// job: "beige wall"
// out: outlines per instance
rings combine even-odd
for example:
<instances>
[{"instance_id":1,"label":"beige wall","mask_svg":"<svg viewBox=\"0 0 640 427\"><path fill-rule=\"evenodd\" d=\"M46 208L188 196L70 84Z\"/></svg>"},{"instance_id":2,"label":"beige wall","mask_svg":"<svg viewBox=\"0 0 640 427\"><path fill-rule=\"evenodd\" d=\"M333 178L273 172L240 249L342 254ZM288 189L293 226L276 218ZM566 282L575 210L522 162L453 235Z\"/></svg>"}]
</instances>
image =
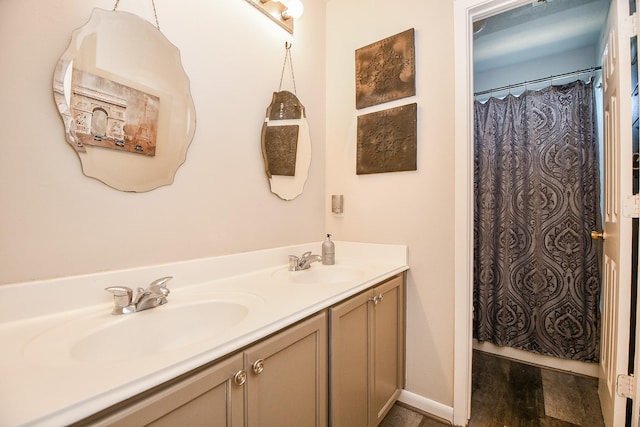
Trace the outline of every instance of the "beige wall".
<instances>
[{"instance_id":1,"label":"beige wall","mask_svg":"<svg viewBox=\"0 0 640 427\"><path fill-rule=\"evenodd\" d=\"M196 134L172 185L141 194L122 193L83 175L75 151L65 142L62 123L52 97L52 77L55 64L70 42L71 31L87 22L93 8L113 9L114 0L1 0L0 5L0 51L3 55L0 79L0 284L86 273L321 240L324 234L325 46L324 35L324 0L305 0L306 14L297 22L292 51L298 96L306 107L313 142L312 163L304 194L292 202L284 202L270 192L264 172L260 149L260 132L266 109L279 85L287 33L244 1L194 0L187 2L155 0L161 28L166 37L180 49L184 68L189 76L197 117ZM117 10L134 12L153 22L153 13L150 0L121 0ZM290 82L284 89L293 90Z\"/></svg>"},{"instance_id":2,"label":"beige wall","mask_svg":"<svg viewBox=\"0 0 640 427\"><path fill-rule=\"evenodd\" d=\"M327 5L327 136L327 194L344 194L345 212L342 218L327 214L327 229L341 240L408 244L410 271L408 285L407 345L407 390L447 406L453 405L453 306L454 302L453 269L453 189L454 121L453 60L453 2L437 0L404 0L393 2L358 0L328 0ZM355 106L354 50L410 28L415 28L417 96L387 104L383 108L414 102L418 104L418 171L356 176L355 172L357 112ZM370 112L378 108L372 107L363 111Z\"/></svg>"},{"instance_id":3,"label":"beige wall","mask_svg":"<svg viewBox=\"0 0 640 427\"><path fill-rule=\"evenodd\" d=\"M3 54L0 83L3 102L0 109L0 284L86 273L320 240L325 230L341 240L408 244L411 268L408 285L407 352L407 390L445 405L452 406L453 370L453 5L449 0L401 0L394 2L363 0L327 0L326 9L327 34L325 43L325 0L304 0L305 14L297 24L292 50L298 94L308 110L313 148L311 170L304 194L292 202L284 202L269 192L259 148L260 127L272 92L278 88L287 34L241 0L194 0L187 2L155 0L163 33L180 49L184 66L189 76L197 114L196 135L172 185L141 194L121 193L82 175L76 154L64 141L62 124L50 94L54 65L69 43L71 31L85 23L93 7L112 9L114 2L99 0L1 0L0 5L0 50ZM354 50L411 27L416 30L417 96L391 105L418 102L418 171L355 176ZM119 9L154 19L149 1L121 0ZM324 207L331 194L345 194L345 216L335 219Z\"/></svg>"}]
</instances>

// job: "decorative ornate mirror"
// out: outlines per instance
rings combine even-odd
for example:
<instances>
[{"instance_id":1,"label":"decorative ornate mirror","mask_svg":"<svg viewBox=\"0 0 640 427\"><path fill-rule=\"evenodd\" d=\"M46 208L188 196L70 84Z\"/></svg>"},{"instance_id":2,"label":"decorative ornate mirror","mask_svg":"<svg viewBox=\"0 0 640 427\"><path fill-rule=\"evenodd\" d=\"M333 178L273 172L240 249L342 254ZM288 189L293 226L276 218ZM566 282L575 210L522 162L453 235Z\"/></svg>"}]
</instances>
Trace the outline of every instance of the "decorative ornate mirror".
<instances>
[{"instance_id":1,"label":"decorative ornate mirror","mask_svg":"<svg viewBox=\"0 0 640 427\"><path fill-rule=\"evenodd\" d=\"M282 91L282 80L287 60L291 63L291 74L295 92L295 81L290 51L291 44L286 42L285 47L286 51L279 91L273 93L271 104L267 108L266 116L262 129L261 142L265 171L269 180L271 191L284 200L292 200L302 193L306 181L311 160L311 145L309 128L304 107L295 94L288 91Z\"/></svg>"},{"instance_id":2,"label":"decorative ornate mirror","mask_svg":"<svg viewBox=\"0 0 640 427\"><path fill-rule=\"evenodd\" d=\"M190 83L181 63L179 50L152 24L136 15L124 12L95 9L87 23L72 33L71 43L58 62L55 70L53 85L54 98L64 123L67 142L76 150L82 165L83 173L121 191L144 192L172 183L177 169L185 161L186 152L195 132L195 108L190 92Z\"/></svg>"},{"instance_id":3,"label":"decorative ornate mirror","mask_svg":"<svg viewBox=\"0 0 640 427\"><path fill-rule=\"evenodd\" d=\"M292 200L302 193L308 174L308 170L311 159L311 146L308 126L304 107L293 93L286 91L273 93L272 101L267 110L267 115L262 128L262 149L265 166L265 171L269 179L271 191L284 200Z\"/></svg>"}]
</instances>

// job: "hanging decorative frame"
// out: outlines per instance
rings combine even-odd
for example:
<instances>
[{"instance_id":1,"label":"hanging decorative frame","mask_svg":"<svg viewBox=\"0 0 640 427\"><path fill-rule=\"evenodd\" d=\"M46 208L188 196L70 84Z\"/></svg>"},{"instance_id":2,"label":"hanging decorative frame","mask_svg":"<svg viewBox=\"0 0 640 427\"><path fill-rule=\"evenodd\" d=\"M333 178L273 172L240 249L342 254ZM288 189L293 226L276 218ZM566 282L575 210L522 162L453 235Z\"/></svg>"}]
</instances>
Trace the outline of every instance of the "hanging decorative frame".
<instances>
[{"instance_id":1,"label":"hanging decorative frame","mask_svg":"<svg viewBox=\"0 0 640 427\"><path fill-rule=\"evenodd\" d=\"M357 160L356 171L357 175L378 173L417 170L417 104L414 103L398 107L359 116L357 126Z\"/></svg>"},{"instance_id":2,"label":"hanging decorative frame","mask_svg":"<svg viewBox=\"0 0 640 427\"><path fill-rule=\"evenodd\" d=\"M297 97L291 52L291 43L285 42L285 56L278 91L273 93L272 100L266 111L266 117L263 123L261 137L261 148L265 172L269 181L271 191L283 200L292 200L302 193L306 181L311 160L311 146L309 129L304 107ZM281 89L287 62L289 62L294 93Z\"/></svg>"},{"instance_id":3,"label":"hanging decorative frame","mask_svg":"<svg viewBox=\"0 0 640 427\"><path fill-rule=\"evenodd\" d=\"M415 95L415 36L413 28L403 32L358 49L355 53L356 73L356 108L360 109L390 101Z\"/></svg>"}]
</instances>

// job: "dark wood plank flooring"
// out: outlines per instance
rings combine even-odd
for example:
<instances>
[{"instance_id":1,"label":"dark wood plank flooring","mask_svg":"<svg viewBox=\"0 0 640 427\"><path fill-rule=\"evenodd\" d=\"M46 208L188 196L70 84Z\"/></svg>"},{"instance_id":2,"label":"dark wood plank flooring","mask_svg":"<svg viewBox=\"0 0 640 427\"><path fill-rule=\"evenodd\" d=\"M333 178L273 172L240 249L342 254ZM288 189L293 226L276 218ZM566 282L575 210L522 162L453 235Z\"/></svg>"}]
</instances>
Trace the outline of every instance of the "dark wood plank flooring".
<instances>
[{"instance_id":1,"label":"dark wood plank flooring","mask_svg":"<svg viewBox=\"0 0 640 427\"><path fill-rule=\"evenodd\" d=\"M597 379L541 368L485 353L474 351L473 358L472 402L472 413L469 427L604 427L597 392ZM450 424L429 417L397 403L382 422L380 427L444 427Z\"/></svg>"}]
</instances>

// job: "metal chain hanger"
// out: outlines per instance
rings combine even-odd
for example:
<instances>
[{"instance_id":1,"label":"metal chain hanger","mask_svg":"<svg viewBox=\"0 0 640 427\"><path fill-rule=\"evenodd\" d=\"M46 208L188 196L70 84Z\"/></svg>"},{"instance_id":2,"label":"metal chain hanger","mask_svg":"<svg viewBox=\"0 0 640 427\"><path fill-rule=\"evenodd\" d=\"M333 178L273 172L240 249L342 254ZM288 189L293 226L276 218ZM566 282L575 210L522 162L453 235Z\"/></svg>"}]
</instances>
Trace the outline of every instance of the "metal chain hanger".
<instances>
[{"instance_id":1,"label":"metal chain hanger","mask_svg":"<svg viewBox=\"0 0 640 427\"><path fill-rule=\"evenodd\" d=\"M278 91L280 92L282 88L282 84L285 71L286 64L288 59L290 64L291 76L293 84L294 94L297 96L296 86L294 73L292 60L291 53L291 48L292 44L289 42L285 42L285 56L281 76L280 83Z\"/></svg>"},{"instance_id":2,"label":"metal chain hanger","mask_svg":"<svg viewBox=\"0 0 640 427\"><path fill-rule=\"evenodd\" d=\"M154 0L151 0L152 5L155 18L156 26L156 27L160 32L160 29L158 17ZM116 0L115 3L114 7L112 11L116 11L117 8L120 0Z\"/></svg>"}]
</instances>

